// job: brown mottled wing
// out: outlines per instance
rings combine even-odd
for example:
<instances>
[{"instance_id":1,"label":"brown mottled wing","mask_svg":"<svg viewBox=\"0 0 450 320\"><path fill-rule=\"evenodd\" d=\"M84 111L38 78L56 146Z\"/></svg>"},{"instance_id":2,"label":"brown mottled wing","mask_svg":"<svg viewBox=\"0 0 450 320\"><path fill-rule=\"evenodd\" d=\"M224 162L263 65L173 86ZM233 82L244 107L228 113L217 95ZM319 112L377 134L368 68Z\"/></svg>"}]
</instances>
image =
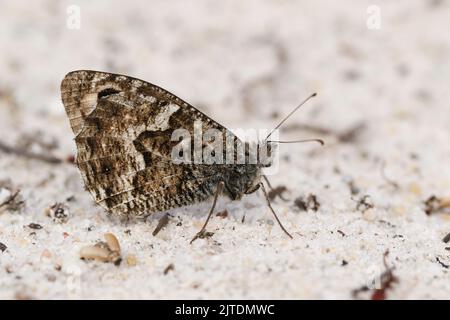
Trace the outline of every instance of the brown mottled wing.
<instances>
[{"instance_id":1,"label":"brown mottled wing","mask_svg":"<svg viewBox=\"0 0 450 320\"><path fill-rule=\"evenodd\" d=\"M144 215L186 205L205 200L212 195L218 178L213 166L182 164L177 165L172 163L170 157L172 147L177 143L170 141L173 130L183 128L193 132L194 120L201 120L204 131L211 128L227 131L224 127L215 122L187 103L161 88L141 80L125 76L95 71L75 71L66 75L61 85L62 99L74 133L77 147L77 162L87 189L91 192L96 202L112 213L135 215Z\"/></svg>"}]
</instances>

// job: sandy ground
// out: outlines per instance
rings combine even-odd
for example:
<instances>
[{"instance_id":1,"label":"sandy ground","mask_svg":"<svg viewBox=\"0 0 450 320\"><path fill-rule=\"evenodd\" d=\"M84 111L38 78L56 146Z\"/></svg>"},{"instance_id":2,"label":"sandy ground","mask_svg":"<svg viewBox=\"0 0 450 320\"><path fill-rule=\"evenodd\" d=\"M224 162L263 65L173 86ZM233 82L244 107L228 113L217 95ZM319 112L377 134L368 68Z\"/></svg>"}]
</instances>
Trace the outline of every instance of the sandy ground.
<instances>
[{"instance_id":1,"label":"sandy ground","mask_svg":"<svg viewBox=\"0 0 450 320\"><path fill-rule=\"evenodd\" d=\"M450 118L449 114L450 42L447 31L450 8L449 1L240 1L208 1L125 1L68 1L0 1L0 143L0 265L0 298L65 298L192 298L371 299L450 298L450 245L442 240L450 231L450 213L444 209L426 215L424 202L433 195L439 198L450 197ZM280 149L280 172L270 177L273 185L287 187L282 198L274 198L274 206L295 240L288 239L274 222L260 193L235 203L222 199L219 210L228 209L228 217L214 217L208 229L215 235L189 244L189 240L200 228L211 203L171 210L168 226L152 237L159 215L144 222L123 223L106 215L83 188L79 171L71 162L51 163L46 159L30 159L30 153L66 160L77 151L60 98L59 85L66 72L78 69L93 69L128 74L162 86L186 100L229 128L270 128L300 100L316 90L320 95L292 118L280 133L284 139L322 137L327 145L283 145ZM80 260L79 249L102 240L104 232L114 233L121 244L123 261L119 264ZM367 8L371 3L381 9L380 29L367 28ZM74 3L81 9L81 28L71 30L66 9ZM65 204L66 219L55 219L45 215L56 202ZM5 152L8 145L16 149L14 154ZM367 290L354 291L367 285Z\"/></svg>"}]
</instances>

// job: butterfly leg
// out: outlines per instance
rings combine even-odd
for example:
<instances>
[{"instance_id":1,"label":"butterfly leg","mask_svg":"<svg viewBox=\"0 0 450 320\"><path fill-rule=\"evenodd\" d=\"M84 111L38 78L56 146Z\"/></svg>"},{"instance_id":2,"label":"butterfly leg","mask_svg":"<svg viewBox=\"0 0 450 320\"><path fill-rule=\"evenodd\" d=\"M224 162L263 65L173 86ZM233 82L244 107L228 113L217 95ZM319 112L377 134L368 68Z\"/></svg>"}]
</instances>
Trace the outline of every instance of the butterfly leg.
<instances>
[{"instance_id":1,"label":"butterfly leg","mask_svg":"<svg viewBox=\"0 0 450 320\"><path fill-rule=\"evenodd\" d=\"M267 176L263 175L262 176L262 177L266 183L269 189L269 194L270 196L270 192L274 192L274 195L279 197L280 199L284 201L288 201L287 199L283 197L282 193L285 189L285 187L281 186L276 188L272 187L272 186ZM283 189L278 189L281 188Z\"/></svg>"},{"instance_id":2,"label":"butterfly leg","mask_svg":"<svg viewBox=\"0 0 450 320\"><path fill-rule=\"evenodd\" d=\"M270 182L267 177L268 176L262 175L263 178L267 184L270 190L273 190L273 188Z\"/></svg>"},{"instance_id":3,"label":"butterfly leg","mask_svg":"<svg viewBox=\"0 0 450 320\"><path fill-rule=\"evenodd\" d=\"M271 205L269 198L263 183L260 183L260 186L263 192L267 202L267 204L274 216L282 230L292 239L294 238L289 234L289 233L284 227L279 219L276 214L274 210Z\"/></svg>"},{"instance_id":4,"label":"butterfly leg","mask_svg":"<svg viewBox=\"0 0 450 320\"><path fill-rule=\"evenodd\" d=\"M190 244L191 244L197 239L203 236L205 232L206 228L207 225L213 213L217 202L218 196L222 193L224 186L225 185L223 181L220 181L217 186L212 206L209 212L206 220L202 228L201 229L194 237L190 242Z\"/></svg>"}]
</instances>

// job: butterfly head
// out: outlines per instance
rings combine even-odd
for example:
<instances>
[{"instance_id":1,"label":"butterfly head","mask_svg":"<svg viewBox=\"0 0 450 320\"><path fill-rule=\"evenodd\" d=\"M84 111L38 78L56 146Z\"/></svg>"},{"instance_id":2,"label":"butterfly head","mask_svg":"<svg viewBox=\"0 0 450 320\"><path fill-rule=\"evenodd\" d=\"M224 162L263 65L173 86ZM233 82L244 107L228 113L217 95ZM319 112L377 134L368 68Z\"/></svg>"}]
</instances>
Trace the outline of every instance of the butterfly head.
<instances>
[{"instance_id":1,"label":"butterfly head","mask_svg":"<svg viewBox=\"0 0 450 320\"><path fill-rule=\"evenodd\" d=\"M236 200L240 199L243 195L252 193L259 189L261 183L262 169L272 165L275 152L276 145L270 142L254 143L245 142L245 163L232 165L231 170L227 170L227 176L225 180L226 190L231 199Z\"/></svg>"}]
</instances>

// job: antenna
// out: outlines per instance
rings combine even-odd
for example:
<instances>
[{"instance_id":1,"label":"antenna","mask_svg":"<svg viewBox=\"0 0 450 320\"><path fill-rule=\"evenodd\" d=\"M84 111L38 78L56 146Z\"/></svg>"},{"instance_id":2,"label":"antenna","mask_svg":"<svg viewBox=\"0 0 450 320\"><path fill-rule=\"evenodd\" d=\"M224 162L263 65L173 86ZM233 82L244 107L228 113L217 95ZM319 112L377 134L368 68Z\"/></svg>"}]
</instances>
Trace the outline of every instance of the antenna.
<instances>
[{"instance_id":1,"label":"antenna","mask_svg":"<svg viewBox=\"0 0 450 320\"><path fill-rule=\"evenodd\" d=\"M279 128L289 117L293 114L303 105L309 100L317 95L317 93L314 93L312 94L304 100L297 106L281 121L268 135L265 139L265 142L271 136L273 132Z\"/></svg>"},{"instance_id":2,"label":"antenna","mask_svg":"<svg viewBox=\"0 0 450 320\"><path fill-rule=\"evenodd\" d=\"M306 139L302 140L286 141L278 141L270 140L266 142L270 143L270 142L283 144L284 143L288 144L291 143L295 143L312 142L316 142L322 145L323 146L325 144L323 140L319 139Z\"/></svg>"}]
</instances>

